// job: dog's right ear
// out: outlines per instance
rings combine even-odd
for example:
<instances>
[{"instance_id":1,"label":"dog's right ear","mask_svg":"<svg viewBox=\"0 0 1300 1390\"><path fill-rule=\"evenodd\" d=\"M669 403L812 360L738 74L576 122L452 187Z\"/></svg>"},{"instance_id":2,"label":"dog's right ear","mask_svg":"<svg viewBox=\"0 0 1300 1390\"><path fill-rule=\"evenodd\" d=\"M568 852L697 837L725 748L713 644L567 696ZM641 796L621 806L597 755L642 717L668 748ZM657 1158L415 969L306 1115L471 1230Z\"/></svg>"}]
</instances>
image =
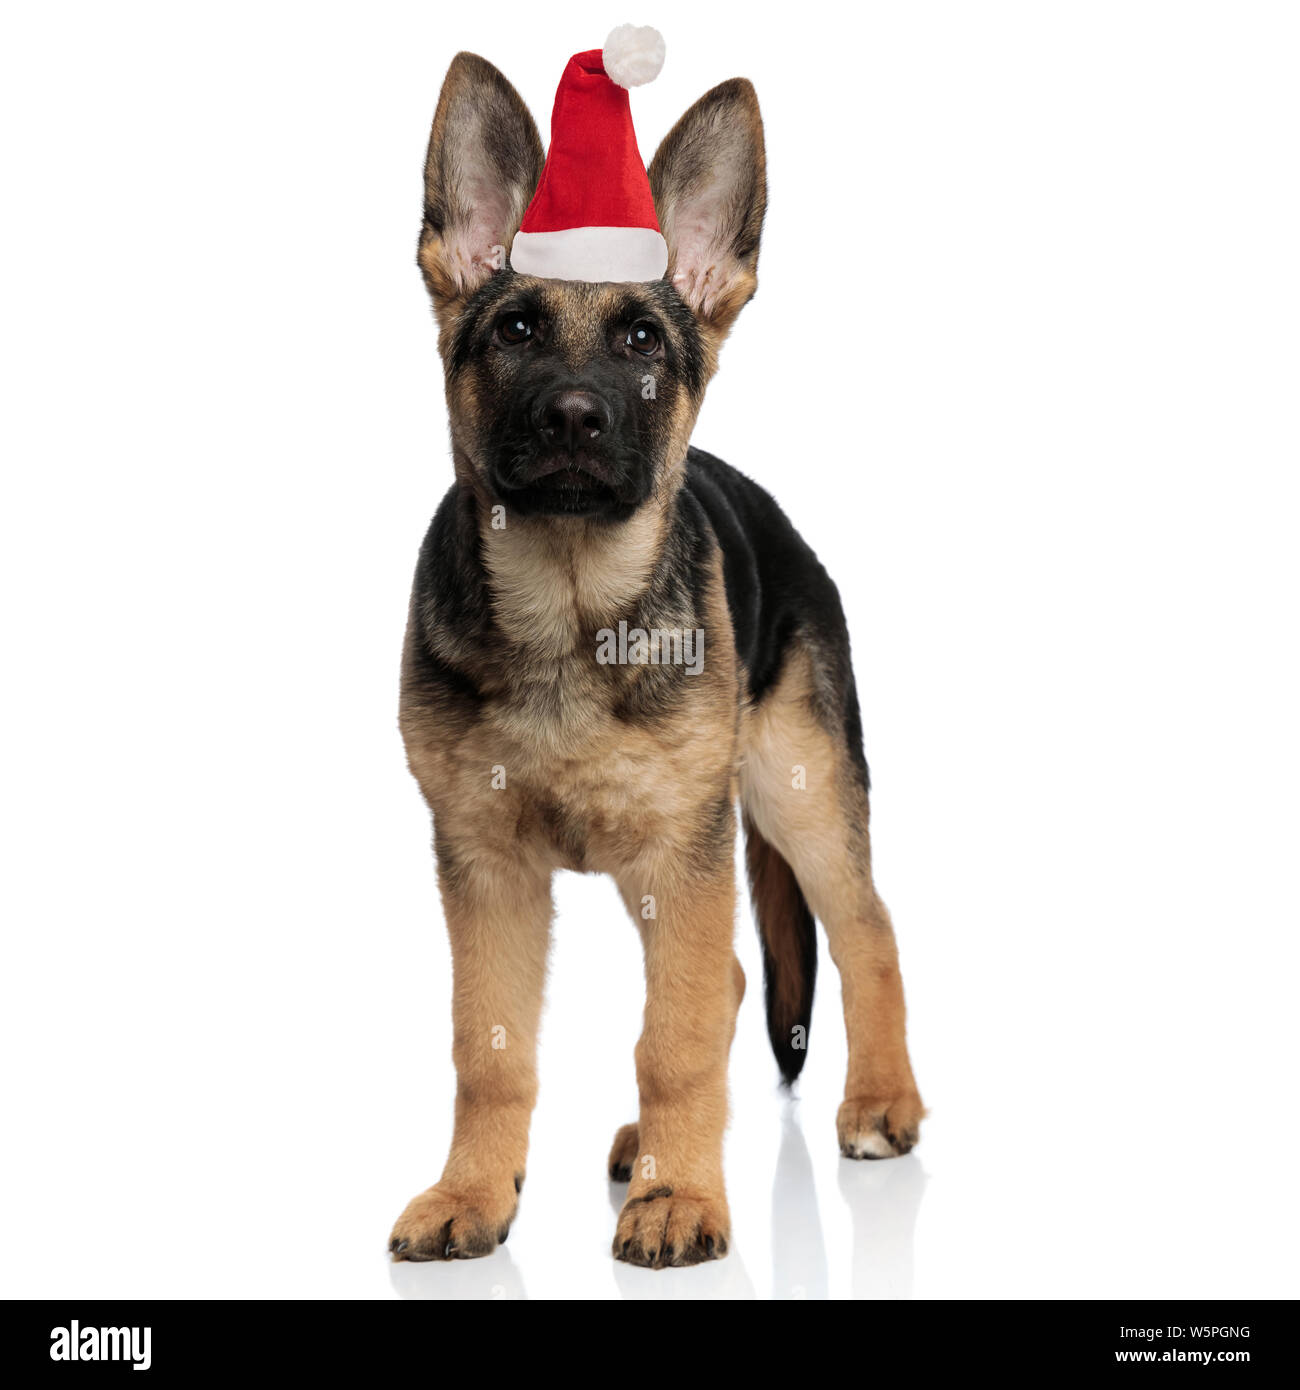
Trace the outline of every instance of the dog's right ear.
<instances>
[{"instance_id":1,"label":"dog's right ear","mask_svg":"<svg viewBox=\"0 0 1300 1390\"><path fill-rule=\"evenodd\" d=\"M497 68L477 55L462 51L453 60L444 81L432 127L425 169L425 207L418 259L443 326L461 303L505 264L513 238L540 179L545 160L536 124L516 90Z\"/></svg>"}]
</instances>

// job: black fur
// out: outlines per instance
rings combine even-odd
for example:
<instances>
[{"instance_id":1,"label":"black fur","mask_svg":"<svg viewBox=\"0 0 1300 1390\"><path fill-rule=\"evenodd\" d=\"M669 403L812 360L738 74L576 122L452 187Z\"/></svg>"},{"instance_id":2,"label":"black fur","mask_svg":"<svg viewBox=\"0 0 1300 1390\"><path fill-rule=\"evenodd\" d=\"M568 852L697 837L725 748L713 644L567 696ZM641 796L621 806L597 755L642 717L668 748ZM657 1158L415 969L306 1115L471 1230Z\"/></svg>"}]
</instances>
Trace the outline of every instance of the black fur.
<instances>
[{"instance_id":1,"label":"black fur","mask_svg":"<svg viewBox=\"0 0 1300 1390\"><path fill-rule=\"evenodd\" d=\"M744 819L746 858L753 910L763 956L765 1011L770 1042L785 1084L790 1086L801 1072L806 1058L817 969L816 923L791 868L746 815Z\"/></svg>"},{"instance_id":2,"label":"black fur","mask_svg":"<svg viewBox=\"0 0 1300 1390\"><path fill-rule=\"evenodd\" d=\"M853 676L847 627L837 589L829 575L770 494L739 471L700 449L689 449L686 487L699 501L722 548L727 596L739 653L747 671L751 698L758 703L779 677L792 635L799 630L817 647L826 677L821 695L830 706L825 712L844 729L851 753L868 780L858 701Z\"/></svg>"}]
</instances>

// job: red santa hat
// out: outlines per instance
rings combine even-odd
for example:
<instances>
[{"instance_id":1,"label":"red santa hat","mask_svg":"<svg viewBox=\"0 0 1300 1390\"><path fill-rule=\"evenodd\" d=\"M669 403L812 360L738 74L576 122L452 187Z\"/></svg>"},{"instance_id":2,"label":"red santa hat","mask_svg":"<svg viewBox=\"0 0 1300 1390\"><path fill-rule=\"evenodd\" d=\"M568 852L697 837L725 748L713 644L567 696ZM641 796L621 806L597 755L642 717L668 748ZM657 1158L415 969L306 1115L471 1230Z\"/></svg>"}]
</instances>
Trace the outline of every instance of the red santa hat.
<instances>
[{"instance_id":1,"label":"red santa hat","mask_svg":"<svg viewBox=\"0 0 1300 1390\"><path fill-rule=\"evenodd\" d=\"M603 48L573 55L563 72L553 107L550 145L540 182L513 243L509 261L519 274L584 281L647 281L661 278L667 269L668 249L659 227L647 174L637 146L627 89L653 80L662 68L666 45L655 28L622 25L612 30Z\"/></svg>"}]
</instances>

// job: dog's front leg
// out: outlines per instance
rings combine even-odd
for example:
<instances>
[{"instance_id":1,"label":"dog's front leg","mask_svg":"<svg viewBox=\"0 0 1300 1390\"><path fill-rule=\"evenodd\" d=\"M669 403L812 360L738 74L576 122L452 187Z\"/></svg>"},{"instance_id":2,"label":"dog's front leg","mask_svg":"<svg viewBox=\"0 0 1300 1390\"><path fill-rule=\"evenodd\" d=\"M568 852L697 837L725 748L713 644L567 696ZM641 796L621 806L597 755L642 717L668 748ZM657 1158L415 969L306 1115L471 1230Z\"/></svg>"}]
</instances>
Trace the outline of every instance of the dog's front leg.
<instances>
[{"instance_id":1,"label":"dog's front leg","mask_svg":"<svg viewBox=\"0 0 1300 1390\"><path fill-rule=\"evenodd\" d=\"M680 864L690 856L682 851L657 871L620 876L620 887L640 929L644 947L647 989L643 1031L635 1053L640 1102L639 1125L621 1131L631 1172L629 1192L618 1221L613 1250L618 1259L655 1268L696 1263L726 1254L730 1228L722 1165L723 1134L727 1115L726 1068L745 978L734 953L735 874L729 852L706 872L684 872Z\"/></svg>"},{"instance_id":2,"label":"dog's front leg","mask_svg":"<svg viewBox=\"0 0 1300 1390\"><path fill-rule=\"evenodd\" d=\"M393 1229L389 1247L396 1258L414 1260L469 1258L486 1254L507 1238L524 1176L531 1114L537 1092L536 1045L552 910L549 868L532 860L520 846L512 854L459 845L440 829L437 839L440 884L453 955L453 1054L457 1075L454 1130L449 1156L439 1182L411 1201Z\"/></svg>"}]
</instances>

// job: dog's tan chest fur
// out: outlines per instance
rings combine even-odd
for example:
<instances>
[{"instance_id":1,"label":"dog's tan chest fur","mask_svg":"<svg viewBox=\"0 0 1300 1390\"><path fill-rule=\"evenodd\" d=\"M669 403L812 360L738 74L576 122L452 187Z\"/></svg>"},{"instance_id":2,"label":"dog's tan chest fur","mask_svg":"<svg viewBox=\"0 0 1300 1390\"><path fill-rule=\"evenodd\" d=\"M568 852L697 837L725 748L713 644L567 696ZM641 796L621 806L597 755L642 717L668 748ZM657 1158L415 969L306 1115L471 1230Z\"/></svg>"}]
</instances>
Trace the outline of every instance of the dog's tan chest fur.
<instances>
[{"instance_id":1,"label":"dog's tan chest fur","mask_svg":"<svg viewBox=\"0 0 1300 1390\"><path fill-rule=\"evenodd\" d=\"M735 772L739 702L738 670L718 559L700 623L707 633L705 665L698 676L681 676L681 698L650 722L621 714L639 682L660 678L655 667L598 664L595 635L635 594L614 586L599 557L520 544L500 546L488 568L494 576L493 609L502 632L501 651L485 654L485 697L473 714L455 718L404 699L401 723L411 766L437 817L440 807L454 808L458 836L507 852L523 843L558 867L613 873L649 844L687 846L722 797L730 798ZM527 566L533 566L534 583L526 584Z\"/></svg>"},{"instance_id":2,"label":"dog's tan chest fur","mask_svg":"<svg viewBox=\"0 0 1300 1390\"><path fill-rule=\"evenodd\" d=\"M664 525L663 505L645 507L619 528L592 526L578 517L545 529L519 526L494 529L489 519L480 526L484 563L491 580L493 614L505 639L526 654L559 659L594 648L594 631L616 619L644 592L660 552Z\"/></svg>"}]
</instances>

